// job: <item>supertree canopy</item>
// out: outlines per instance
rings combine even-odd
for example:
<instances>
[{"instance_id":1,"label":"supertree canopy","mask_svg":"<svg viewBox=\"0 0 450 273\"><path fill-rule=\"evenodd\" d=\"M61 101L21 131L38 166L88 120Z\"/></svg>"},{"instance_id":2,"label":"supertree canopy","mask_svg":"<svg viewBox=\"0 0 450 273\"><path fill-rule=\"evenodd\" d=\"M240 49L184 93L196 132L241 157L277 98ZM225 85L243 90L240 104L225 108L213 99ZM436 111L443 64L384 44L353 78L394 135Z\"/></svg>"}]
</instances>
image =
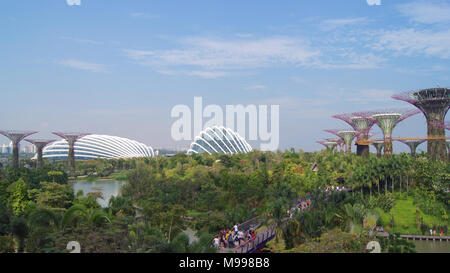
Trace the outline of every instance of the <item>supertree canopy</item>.
<instances>
[{"instance_id":1,"label":"supertree canopy","mask_svg":"<svg viewBox=\"0 0 450 273\"><path fill-rule=\"evenodd\" d=\"M10 139L13 145L13 168L18 168L19 164L19 143L25 138L30 135L37 133L36 131L23 131L5 130L1 130L0 133L1 134Z\"/></svg>"},{"instance_id":2,"label":"supertree canopy","mask_svg":"<svg viewBox=\"0 0 450 273\"><path fill-rule=\"evenodd\" d=\"M434 160L438 159L443 160L447 160L447 152L445 148L445 129L435 125L438 124L444 124L445 117L450 107L450 89L437 87L439 88L430 88L417 91L411 91L398 94L391 97L397 100L401 100L409 103L417 107L425 116L427 121L428 141L427 149L430 159Z\"/></svg>"},{"instance_id":3,"label":"supertree canopy","mask_svg":"<svg viewBox=\"0 0 450 273\"><path fill-rule=\"evenodd\" d=\"M382 149L384 148L384 141L376 141L371 144L376 148L377 152L377 157L380 158L381 156Z\"/></svg>"},{"instance_id":4,"label":"supertree canopy","mask_svg":"<svg viewBox=\"0 0 450 273\"><path fill-rule=\"evenodd\" d=\"M351 153L351 144L354 138L360 134L358 132L353 130L348 130L332 129L330 130L325 130L323 131L331 133L341 138L345 143L346 149L345 147L346 153Z\"/></svg>"},{"instance_id":5,"label":"supertree canopy","mask_svg":"<svg viewBox=\"0 0 450 273\"><path fill-rule=\"evenodd\" d=\"M55 141L56 140L40 139L24 139L28 142L31 143L36 147L37 155L37 165L36 163L37 168L39 168L43 166L43 148L49 144Z\"/></svg>"},{"instance_id":6,"label":"supertree canopy","mask_svg":"<svg viewBox=\"0 0 450 273\"><path fill-rule=\"evenodd\" d=\"M368 134L375 122L373 119L366 118L360 116L355 113L347 113L345 114L341 114L333 116L333 118L341 119L347 123L356 131L360 133L358 137L358 142L362 140L368 140L369 137ZM369 146L357 143L357 155L368 156L369 152Z\"/></svg>"},{"instance_id":7,"label":"supertree canopy","mask_svg":"<svg viewBox=\"0 0 450 273\"><path fill-rule=\"evenodd\" d=\"M393 150L392 145L392 132L396 125L400 122L411 116L419 113L419 110L411 109L386 109L388 110L372 111L362 112L358 113L358 115L374 120L383 132L384 136L384 154L388 155L392 154Z\"/></svg>"},{"instance_id":8,"label":"supertree canopy","mask_svg":"<svg viewBox=\"0 0 450 273\"><path fill-rule=\"evenodd\" d=\"M410 150L411 150L410 153L413 157L415 155L417 147L421 144L427 140L401 140L399 141L403 143L408 146L409 146Z\"/></svg>"}]
</instances>

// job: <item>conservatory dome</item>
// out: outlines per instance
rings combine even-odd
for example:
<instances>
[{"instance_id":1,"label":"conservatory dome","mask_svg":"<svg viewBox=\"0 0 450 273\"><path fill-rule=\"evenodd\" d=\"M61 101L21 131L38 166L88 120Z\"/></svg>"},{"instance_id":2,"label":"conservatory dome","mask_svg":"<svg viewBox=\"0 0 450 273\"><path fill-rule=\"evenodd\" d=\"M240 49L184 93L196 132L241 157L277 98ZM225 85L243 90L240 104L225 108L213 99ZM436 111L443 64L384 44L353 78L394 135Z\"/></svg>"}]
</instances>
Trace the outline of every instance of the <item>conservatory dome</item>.
<instances>
[{"instance_id":1,"label":"conservatory dome","mask_svg":"<svg viewBox=\"0 0 450 273\"><path fill-rule=\"evenodd\" d=\"M196 154L205 153L212 154L214 153L227 154L246 153L252 151L252 147L237 133L228 128L221 126L213 126L215 127L210 127L202 131L194 140L191 144L187 154Z\"/></svg>"},{"instance_id":2,"label":"conservatory dome","mask_svg":"<svg viewBox=\"0 0 450 273\"><path fill-rule=\"evenodd\" d=\"M155 154L152 148L136 141L125 138L115 136L103 135L98 135L92 134L81 138L74 144L75 154L75 158L79 160L85 160L101 158L110 159L128 158L147 157L153 157ZM67 141L63 139L55 142L45 147L43 151L43 158L59 160L68 158L69 145Z\"/></svg>"}]
</instances>

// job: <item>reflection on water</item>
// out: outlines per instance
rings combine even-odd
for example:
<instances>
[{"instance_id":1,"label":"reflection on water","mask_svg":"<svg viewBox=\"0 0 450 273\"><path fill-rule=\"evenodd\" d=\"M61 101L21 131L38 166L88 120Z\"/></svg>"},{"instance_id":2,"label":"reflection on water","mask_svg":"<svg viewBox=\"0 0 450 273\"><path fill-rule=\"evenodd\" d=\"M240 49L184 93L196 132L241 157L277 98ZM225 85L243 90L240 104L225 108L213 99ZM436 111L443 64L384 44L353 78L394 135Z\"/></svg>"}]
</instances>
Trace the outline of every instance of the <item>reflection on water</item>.
<instances>
[{"instance_id":1,"label":"reflection on water","mask_svg":"<svg viewBox=\"0 0 450 273\"><path fill-rule=\"evenodd\" d=\"M450 253L450 242L442 241L428 241L422 240L424 241L419 241L415 240L417 241L412 241L416 246L416 251L419 253Z\"/></svg>"},{"instance_id":2,"label":"reflection on water","mask_svg":"<svg viewBox=\"0 0 450 273\"><path fill-rule=\"evenodd\" d=\"M97 202L103 207L107 207L109 203L110 198L113 196L118 196L121 188L126 182L122 181L111 180L103 181L93 181L78 180L70 182L73 186L74 192L75 195L81 189L86 197L87 193L96 192L102 192L104 199L97 199Z\"/></svg>"}]
</instances>

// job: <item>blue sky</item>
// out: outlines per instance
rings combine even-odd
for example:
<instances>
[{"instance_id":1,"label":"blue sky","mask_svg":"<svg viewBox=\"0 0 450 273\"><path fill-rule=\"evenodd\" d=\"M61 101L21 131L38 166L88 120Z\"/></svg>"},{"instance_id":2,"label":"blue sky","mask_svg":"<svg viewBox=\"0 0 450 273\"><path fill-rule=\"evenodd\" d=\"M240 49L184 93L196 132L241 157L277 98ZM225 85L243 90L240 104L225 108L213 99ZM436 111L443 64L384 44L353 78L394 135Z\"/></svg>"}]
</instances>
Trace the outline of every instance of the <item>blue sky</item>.
<instances>
[{"instance_id":1,"label":"blue sky","mask_svg":"<svg viewBox=\"0 0 450 273\"><path fill-rule=\"evenodd\" d=\"M407 103L390 99L393 93L415 89L450 85L450 1L406 1L382 0L380 5L368 5L373 0L321 1L237 1L210 1L40 0L3 0L0 12L0 59L1 129L32 129L40 131L39 137L51 137L50 131L84 131L128 137L155 147L188 146L188 142L174 142L170 135L170 128L175 119L170 117L170 110L177 104L193 105L193 96L203 96L203 104L244 104L280 104L280 149L293 147L311 151L323 148L314 141L331 136L321 130L348 127L344 122L331 118L333 114L393 107L410 107ZM419 115L401 122L394 131L393 136L426 136L425 117ZM407 151L406 145L398 143L393 147L398 151ZM0 137L0 143L7 143L6 138ZM418 150L427 148L422 144Z\"/></svg>"}]
</instances>

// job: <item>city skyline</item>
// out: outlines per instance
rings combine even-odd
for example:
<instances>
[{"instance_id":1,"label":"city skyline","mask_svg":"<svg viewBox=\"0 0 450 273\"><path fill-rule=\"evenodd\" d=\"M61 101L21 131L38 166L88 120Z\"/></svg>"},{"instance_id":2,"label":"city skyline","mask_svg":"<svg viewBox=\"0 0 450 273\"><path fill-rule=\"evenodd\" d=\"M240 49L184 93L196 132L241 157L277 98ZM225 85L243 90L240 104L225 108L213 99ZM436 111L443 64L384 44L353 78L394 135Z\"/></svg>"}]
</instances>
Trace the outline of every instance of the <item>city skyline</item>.
<instances>
[{"instance_id":1,"label":"city skyline","mask_svg":"<svg viewBox=\"0 0 450 273\"><path fill-rule=\"evenodd\" d=\"M154 147L189 147L190 141L175 142L170 135L171 125L176 119L170 117L171 108L178 104L193 106L194 96L201 96L206 104L228 105L280 104L280 150L293 148L308 151L324 149L315 141L333 136L322 131L329 128L351 129L345 122L331 117L338 114L396 107L410 107L407 103L395 100L390 97L399 92L439 86L450 87L449 65L450 53L450 1L381 1L381 5L371 5L365 0L346 1L345 5L336 1L318 1L310 2L286 1L281 5L267 1L250 2L228 1L213 1L149 3L145 1L65 1L5 1L0 12L0 33L6 39L0 46L0 78L2 85L1 129L26 129L39 131L38 137L50 137L53 130L89 132L130 138ZM419 114L399 123L392 136L427 136L425 116ZM394 142L394 152L409 152L409 148L401 142ZM381 130L374 125L375 138L382 138ZM0 144L9 144L9 140L1 135ZM426 145L422 144L416 152L426 151ZM248 141L254 148L258 142Z\"/></svg>"}]
</instances>

